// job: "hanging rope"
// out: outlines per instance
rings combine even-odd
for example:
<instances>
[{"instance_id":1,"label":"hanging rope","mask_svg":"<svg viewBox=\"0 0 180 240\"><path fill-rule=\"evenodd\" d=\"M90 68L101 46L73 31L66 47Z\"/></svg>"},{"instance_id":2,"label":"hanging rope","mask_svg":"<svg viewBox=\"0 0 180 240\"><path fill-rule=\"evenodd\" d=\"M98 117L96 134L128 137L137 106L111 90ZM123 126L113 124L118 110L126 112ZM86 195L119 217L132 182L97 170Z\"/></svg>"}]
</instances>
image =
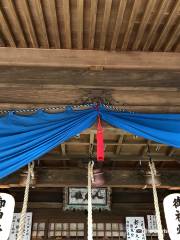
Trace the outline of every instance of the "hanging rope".
<instances>
[{"instance_id":1,"label":"hanging rope","mask_svg":"<svg viewBox=\"0 0 180 240\"><path fill-rule=\"evenodd\" d=\"M54 112L54 111L57 112L65 111L66 107L65 105L60 105L62 106L55 106L43 107L26 109L10 109L6 110L0 109L0 114L6 114L10 112L19 113L28 113L35 112L39 110L51 112L51 111ZM135 113L129 110L124 106L117 106L105 104L100 104L103 106L107 109L110 110L120 112L124 112ZM76 110L81 110L89 108L93 108L92 107L97 105L97 103L95 102L91 103L75 105L72 105L71 107Z\"/></svg>"},{"instance_id":2,"label":"hanging rope","mask_svg":"<svg viewBox=\"0 0 180 240\"><path fill-rule=\"evenodd\" d=\"M163 231L161 220L159 205L158 197L157 192L156 186L155 177L157 174L154 162L152 160L150 154L150 150L149 153L149 157L150 159L149 164L152 180L153 195L154 201L155 212L156 216L158 235L158 239L160 240L164 240ZM149 147L148 148L149 150Z\"/></svg>"},{"instance_id":3,"label":"hanging rope","mask_svg":"<svg viewBox=\"0 0 180 240\"><path fill-rule=\"evenodd\" d=\"M90 161L88 165L88 240L93 240L93 229L92 212L92 182L94 181L93 174L93 170L94 162L92 161Z\"/></svg>"},{"instance_id":4,"label":"hanging rope","mask_svg":"<svg viewBox=\"0 0 180 240\"><path fill-rule=\"evenodd\" d=\"M31 182L31 180L34 176L34 172L33 171L34 167L34 163L30 164L28 166L28 172L27 177L25 190L23 204L22 211L21 213L19 226L17 240L21 240L23 239L23 235L25 223L26 217L27 208L29 195L29 190Z\"/></svg>"}]
</instances>

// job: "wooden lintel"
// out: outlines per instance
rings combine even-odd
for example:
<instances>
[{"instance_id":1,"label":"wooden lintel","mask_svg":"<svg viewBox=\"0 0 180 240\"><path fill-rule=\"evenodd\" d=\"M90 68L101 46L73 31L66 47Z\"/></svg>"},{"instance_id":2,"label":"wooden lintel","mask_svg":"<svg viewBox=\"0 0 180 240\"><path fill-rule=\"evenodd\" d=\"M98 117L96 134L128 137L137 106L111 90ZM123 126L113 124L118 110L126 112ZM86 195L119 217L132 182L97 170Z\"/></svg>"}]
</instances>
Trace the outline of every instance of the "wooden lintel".
<instances>
[{"instance_id":1,"label":"wooden lintel","mask_svg":"<svg viewBox=\"0 0 180 240\"><path fill-rule=\"evenodd\" d=\"M149 161L148 156L144 154L145 155L140 156L136 155L128 155L122 154L118 155L110 153L105 152L105 161L125 162L136 162L138 161L147 162ZM71 161L73 160L78 161L82 161L87 159L87 157L88 156L79 154L73 155L67 155L66 153L66 156L54 154L47 154L40 158L40 160L49 161ZM179 161L179 157L177 156L164 156L160 154L153 154L151 155L154 162L177 162ZM132 145L133 147L133 144Z\"/></svg>"},{"instance_id":2,"label":"wooden lintel","mask_svg":"<svg viewBox=\"0 0 180 240\"><path fill-rule=\"evenodd\" d=\"M180 70L180 53L156 52L118 52L110 51L84 50L53 49L28 49L6 48L2 47L0 50L0 66L25 66L30 67L34 66L39 67L48 67L71 68L81 68L102 67L102 69L125 69L148 70Z\"/></svg>"},{"instance_id":3,"label":"wooden lintel","mask_svg":"<svg viewBox=\"0 0 180 240\"><path fill-rule=\"evenodd\" d=\"M145 203L141 202L143 203L113 203L112 205L112 209L126 209L130 208L132 211L133 207L136 211L138 210L149 209L153 209L154 207L153 203ZM29 202L28 204L28 208L33 209L62 209L63 205L63 203L61 202ZM22 202L16 202L16 208L22 208ZM161 206L159 207L162 207L162 203L160 203Z\"/></svg>"},{"instance_id":4,"label":"wooden lintel","mask_svg":"<svg viewBox=\"0 0 180 240\"><path fill-rule=\"evenodd\" d=\"M87 186L87 170L82 168L83 169L69 169L71 170L63 169L65 170L57 169L46 169L40 168L36 170L36 182L33 187L40 187L38 188L48 187L52 188L53 187L78 186ZM105 186L126 188L143 189L151 187L149 184L149 178L137 170L106 170L105 173L106 182ZM173 189L180 190L180 172L177 170L159 170L160 180L160 184L156 187L164 189ZM16 173L6 178L0 182L0 188L10 187L8 188L15 187L24 187L25 183L24 178L22 179L19 174Z\"/></svg>"}]
</instances>

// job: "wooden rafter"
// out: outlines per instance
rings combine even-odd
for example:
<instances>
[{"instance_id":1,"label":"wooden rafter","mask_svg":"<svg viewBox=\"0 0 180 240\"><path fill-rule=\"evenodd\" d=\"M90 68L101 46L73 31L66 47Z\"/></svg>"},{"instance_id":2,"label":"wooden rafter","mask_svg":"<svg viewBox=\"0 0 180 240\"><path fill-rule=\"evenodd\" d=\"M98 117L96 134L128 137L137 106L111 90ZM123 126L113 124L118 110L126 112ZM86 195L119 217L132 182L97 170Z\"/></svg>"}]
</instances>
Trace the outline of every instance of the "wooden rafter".
<instances>
[{"instance_id":1,"label":"wooden rafter","mask_svg":"<svg viewBox=\"0 0 180 240\"><path fill-rule=\"evenodd\" d=\"M126 6L126 1L124 0L120 0L118 11L117 17L116 21L113 35L111 45L111 50L115 50L116 48L119 35L122 25L123 21L124 14Z\"/></svg>"},{"instance_id":2,"label":"wooden rafter","mask_svg":"<svg viewBox=\"0 0 180 240\"><path fill-rule=\"evenodd\" d=\"M134 23L136 19L138 10L140 7L140 2L139 0L135 0L133 6L130 17L126 32L125 33L125 34L122 45L121 49L122 51L126 51L128 47L130 37L133 29Z\"/></svg>"},{"instance_id":3,"label":"wooden rafter","mask_svg":"<svg viewBox=\"0 0 180 240\"><path fill-rule=\"evenodd\" d=\"M123 0L103 0L105 1L91 0L87 1L81 0L76 0L72 1L66 0L36 0L32 1L22 0L1 0L0 4L3 14L1 21L1 32L5 41L5 46L23 48L27 47L34 48L47 48L90 49L127 51L127 49L131 51L139 50L144 51L178 51L175 46L178 41L178 12L179 0L170 1L168 0L151 0L145 1L135 0L131 1ZM164 48L168 42L167 49ZM156 41L159 37L156 45ZM160 32L160 37L158 35Z\"/></svg>"},{"instance_id":4,"label":"wooden rafter","mask_svg":"<svg viewBox=\"0 0 180 240\"><path fill-rule=\"evenodd\" d=\"M96 22L97 8L98 0L91 0L90 16L90 23L89 36L88 47L89 49L93 49L94 47L94 40L95 34Z\"/></svg>"},{"instance_id":5,"label":"wooden rafter","mask_svg":"<svg viewBox=\"0 0 180 240\"><path fill-rule=\"evenodd\" d=\"M155 18L150 30L146 36L146 41L143 47L143 50L147 51L147 49L148 51L156 34L156 32L160 24L163 17L164 12L169 2L169 0L163 0L160 8Z\"/></svg>"},{"instance_id":6,"label":"wooden rafter","mask_svg":"<svg viewBox=\"0 0 180 240\"><path fill-rule=\"evenodd\" d=\"M77 48L79 49L83 49L83 21L84 5L84 0L77 0L77 17L78 21L77 26L78 29L77 34Z\"/></svg>"},{"instance_id":7,"label":"wooden rafter","mask_svg":"<svg viewBox=\"0 0 180 240\"><path fill-rule=\"evenodd\" d=\"M143 38L144 33L150 18L156 2L156 0L149 0L147 3L146 9L145 11L141 22L137 33L136 38L133 44L133 50L138 50L140 44Z\"/></svg>"},{"instance_id":8,"label":"wooden rafter","mask_svg":"<svg viewBox=\"0 0 180 240\"><path fill-rule=\"evenodd\" d=\"M112 0L107 0L109 1L105 1L105 6L103 19L102 28L100 42L100 49L103 50L104 50L105 47L106 37L108 25L111 11Z\"/></svg>"},{"instance_id":9,"label":"wooden rafter","mask_svg":"<svg viewBox=\"0 0 180 240\"><path fill-rule=\"evenodd\" d=\"M171 50L173 46L178 40L179 37L180 39L180 23L173 32L171 37L169 41L167 43L165 47L165 51L171 51ZM177 49L176 49L177 51L179 50Z\"/></svg>"},{"instance_id":10,"label":"wooden rafter","mask_svg":"<svg viewBox=\"0 0 180 240\"><path fill-rule=\"evenodd\" d=\"M4 37L7 42L8 42L11 47L15 47L16 45L15 40L14 42L14 38L11 31L10 30L6 20L4 17L1 7L0 8L0 25L1 33Z\"/></svg>"},{"instance_id":11,"label":"wooden rafter","mask_svg":"<svg viewBox=\"0 0 180 240\"><path fill-rule=\"evenodd\" d=\"M64 17L64 24L65 32L66 44L65 48L71 48L72 44L71 39L71 33L70 18L70 13L69 0L62 0L63 11Z\"/></svg>"},{"instance_id":12,"label":"wooden rafter","mask_svg":"<svg viewBox=\"0 0 180 240\"><path fill-rule=\"evenodd\" d=\"M116 150L116 155L119 155L121 151L122 146L124 137L123 135L120 135L118 140L118 144Z\"/></svg>"},{"instance_id":13,"label":"wooden rafter","mask_svg":"<svg viewBox=\"0 0 180 240\"><path fill-rule=\"evenodd\" d=\"M23 0L19 0L15 3L17 3L16 7L19 9L20 9L20 16L19 14L22 23L25 29L25 33L27 37L28 41L29 47L38 47L38 43L34 27L32 21L30 13L28 3L27 5L27 1Z\"/></svg>"},{"instance_id":14,"label":"wooden rafter","mask_svg":"<svg viewBox=\"0 0 180 240\"><path fill-rule=\"evenodd\" d=\"M154 51L159 51L161 48L163 44L166 40L166 38L175 21L177 17L178 12L180 12L180 1L177 1L176 4L173 9L169 17L167 22L162 31L154 48ZM172 37L174 37L173 35Z\"/></svg>"},{"instance_id":15,"label":"wooden rafter","mask_svg":"<svg viewBox=\"0 0 180 240\"><path fill-rule=\"evenodd\" d=\"M5 1L1 1L6 5L3 7L3 10L6 14L6 19L8 15L8 19L11 26L13 24L14 27L12 28L11 29L14 35L17 40L17 46L20 46L24 48L27 47L26 38L25 40L24 34L21 27L20 22L15 9L13 0L8 0L10 1L3 0Z\"/></svg>"},{"instance_id":16,"label":"wooden rafter","mask_svg":"<svg viewBox=\"0 0 180 240\"><path fill-rule=\"evenodd\" d=\"M51 46L51 47L55 48L59 48L61 47L59 33L59 28L57 20L57 16L56 9L55 0L46 0L43 2L42 3L47 6L46 7L47 11L46 12L46 17L48 20L48 24L51 26L47 29L49 29L49 33L51 36L51 41L49 41Z\"/></svg>"},{"instance_id":17,"label":"wooden rafter","mask_svg":"<svg viewBox=\"0 0 180 240\"><path fill-rule=\"evenodd\" d=\"M32 14L33 16L37 27L36 27L39 34L39 42L41 46L42 47L47 48L51 47L49 45L49 41L46 27L45 22L44 15L42 7L42 4L40 0L36 0L34 1L30 1L30 6L32 10L33 8ZM43 1L49 6L47 7L51 10L49 15L48 16L49 22L50 20L51 28L53 29L52 36L53 34L54 43L54 47L61 47L59 46L57 38L58 38L57 29L57 24L55 24L55 20L53 18L54 13L53 2L54 4L53 0L52 0L50 5L48 1ZM55 16L54 17L55 19Z\"/></svg>"}]
</instances>

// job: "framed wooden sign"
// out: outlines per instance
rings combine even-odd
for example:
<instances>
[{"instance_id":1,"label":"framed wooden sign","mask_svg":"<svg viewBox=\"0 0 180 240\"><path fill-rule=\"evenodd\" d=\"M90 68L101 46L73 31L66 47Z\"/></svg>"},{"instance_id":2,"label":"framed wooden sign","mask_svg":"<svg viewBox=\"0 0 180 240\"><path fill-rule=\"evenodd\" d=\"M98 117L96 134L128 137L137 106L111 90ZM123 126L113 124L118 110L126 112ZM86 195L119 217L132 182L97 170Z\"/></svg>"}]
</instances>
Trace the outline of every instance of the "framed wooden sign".
<instances>
[{"instance_id":1,"label":"framed wooden sign","mask_svg":"<svg viewBox=\"0 0 180 240\"><path fill-rule=\"evenodd\" d=\"M88 191L86 187L67 187L66 189L65 187L64 198L64 210L83 210L87 209L88 199ZM101 188L92 188L92 198L93 210L110 210L111 202L111 190L112 189L103 187Z\"/></svg>"}]
</instances>

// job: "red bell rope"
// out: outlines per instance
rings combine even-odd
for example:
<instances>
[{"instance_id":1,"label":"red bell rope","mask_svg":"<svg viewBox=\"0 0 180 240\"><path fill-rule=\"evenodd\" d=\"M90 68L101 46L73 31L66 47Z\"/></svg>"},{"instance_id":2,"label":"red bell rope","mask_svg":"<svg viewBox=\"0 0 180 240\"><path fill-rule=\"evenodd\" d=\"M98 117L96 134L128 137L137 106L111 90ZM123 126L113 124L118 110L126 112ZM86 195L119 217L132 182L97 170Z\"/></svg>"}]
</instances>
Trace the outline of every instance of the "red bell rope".
<instances>
[{"instance_id":1,"label":"red bell rope","mask_svg":"<svg viewBox=\"0 0 180 240\"><path fill-rule=\"evenodd\" d=\"M104 141L103 128L102 128L100 116L98 116L98 120L97 131L96 139L97 137L97 161L104 161Z\"/></svg>"}]
</instances>

